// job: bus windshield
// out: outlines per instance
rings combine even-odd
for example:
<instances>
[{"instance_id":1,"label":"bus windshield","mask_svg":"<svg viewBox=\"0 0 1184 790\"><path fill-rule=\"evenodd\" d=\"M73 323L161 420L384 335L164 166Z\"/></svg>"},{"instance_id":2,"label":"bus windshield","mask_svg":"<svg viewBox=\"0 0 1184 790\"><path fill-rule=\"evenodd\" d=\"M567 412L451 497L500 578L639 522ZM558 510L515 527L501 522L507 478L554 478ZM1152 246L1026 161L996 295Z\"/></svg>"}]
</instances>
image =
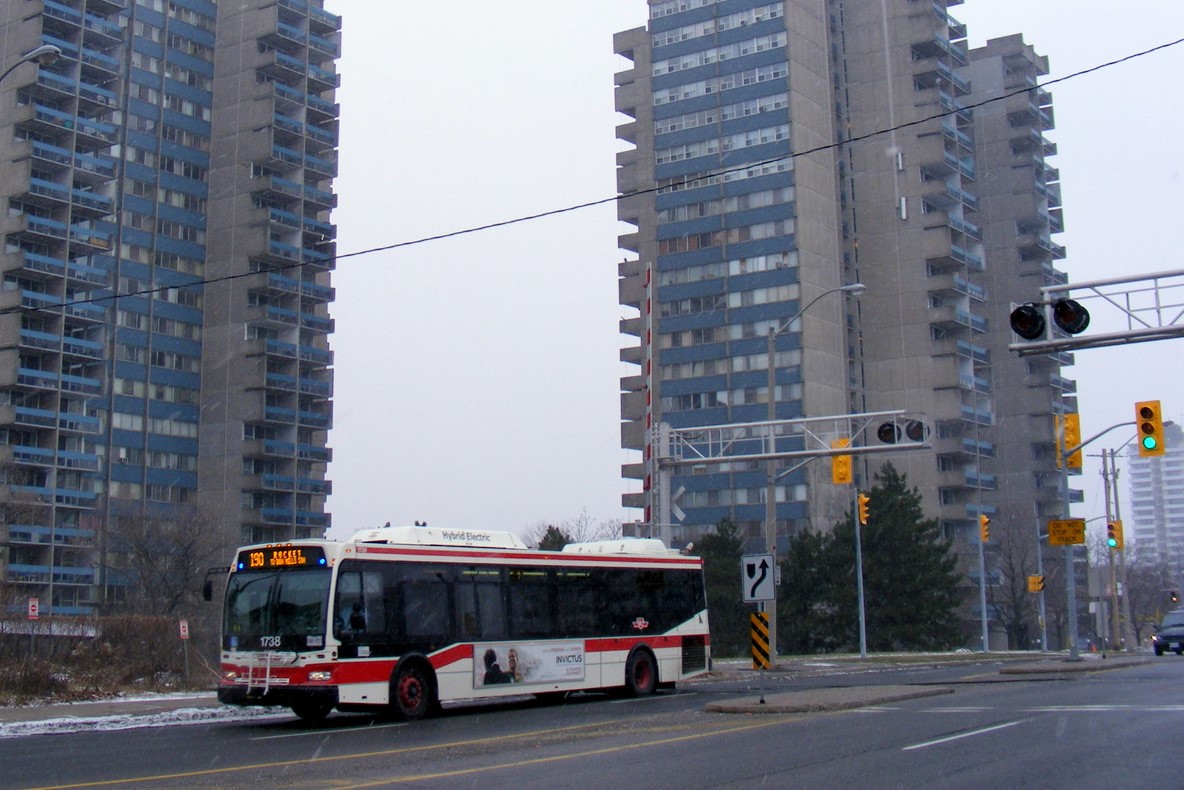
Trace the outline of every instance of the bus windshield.
<instances>
[{"instance_id":1,"label":"bus windshield","mask_svg":"<svg viewBox=\"0 0 1184 790\"><path fill-rule=\"evenodd\" d=\"M231 575L225 600L223 649L232 650L278 649L291 651L323 648L325 644L326 616L331 573L326 567L258 572L236 572Z\"/></svg>"}]
</instances>

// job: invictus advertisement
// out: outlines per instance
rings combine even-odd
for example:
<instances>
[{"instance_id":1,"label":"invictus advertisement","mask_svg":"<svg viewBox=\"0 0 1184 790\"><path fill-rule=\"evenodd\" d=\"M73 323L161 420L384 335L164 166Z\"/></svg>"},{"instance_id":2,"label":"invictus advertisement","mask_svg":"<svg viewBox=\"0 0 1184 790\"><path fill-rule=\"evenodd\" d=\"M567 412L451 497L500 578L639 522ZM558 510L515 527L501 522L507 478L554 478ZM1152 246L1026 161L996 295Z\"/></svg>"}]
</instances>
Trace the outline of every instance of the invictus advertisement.
<instances>
[{"instance_id":1,"label":"invictus advertisement","mask_svg":"<svg viewBox=\"0 0 1184 790\"><path fill-rule=\"evenodd\" d=\"M584 643L578 642L519 643L474 645L474 688L503 684L551 683L584 680Z\"/></svg>"}]
</instances>

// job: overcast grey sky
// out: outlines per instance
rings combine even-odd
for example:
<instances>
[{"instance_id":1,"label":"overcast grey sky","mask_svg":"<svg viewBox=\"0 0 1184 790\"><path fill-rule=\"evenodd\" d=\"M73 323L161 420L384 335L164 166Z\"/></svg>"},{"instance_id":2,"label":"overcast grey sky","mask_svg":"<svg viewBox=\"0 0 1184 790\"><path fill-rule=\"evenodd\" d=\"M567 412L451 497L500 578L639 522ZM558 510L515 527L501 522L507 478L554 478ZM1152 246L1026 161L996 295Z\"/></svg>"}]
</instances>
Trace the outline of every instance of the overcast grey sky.
<instances>
[{"instance_id":1,"label":"overcast grey sky","mask_svg":"<svg viewBox=\"0 0 1184 790\"><path fill-rule=\"evenodd\" d=\"M516 530L588 516L597 521L640 517L620 507L620 465L631 458L619 448L620 350L619 320L629 312L617 305L618 232L614 205L608 204L506 227L340 260L335 275L335 402L331 509L336 537L387 522ZM339 207L334 213L341 256L610 197L615 194L615 126L627 120L613 111L613 75L629 65L612 53L612 33L646 24L645 0L607 0L571 5L533 0L445 3L387 3L333 0L326 7L343 17ZM1067 247L1069 282L1184 268L1173 231L1180 220L1183 45L1053 86L1056 128L1046 136L1058 144L1066 230L1056 240ZM1184 36L1184 2L1145 0L1118 5L1098 0L970 0L951 11L968 26L971 46L1018 31L1050 60L1050 80ZM1170 419L1183 419L1184 342L1163 341L1122 348L1079 352L1068 375L1078 380L1084 436L1132 418L1135 400L1160 398ZM1097 459L1077 482L1087 499L1073 514L1090 518L1104 513ZM1130 434L1117 430L1091 448L1120 447Z\"/></svg>"}]
</instances>

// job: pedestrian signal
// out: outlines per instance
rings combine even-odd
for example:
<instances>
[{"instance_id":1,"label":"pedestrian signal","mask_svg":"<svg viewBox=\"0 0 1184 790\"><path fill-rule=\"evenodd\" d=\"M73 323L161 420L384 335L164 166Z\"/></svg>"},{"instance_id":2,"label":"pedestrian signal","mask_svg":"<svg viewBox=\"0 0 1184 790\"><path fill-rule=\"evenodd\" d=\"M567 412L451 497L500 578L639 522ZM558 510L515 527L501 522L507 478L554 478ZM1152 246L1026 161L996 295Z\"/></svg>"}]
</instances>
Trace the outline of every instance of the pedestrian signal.
<instances>
[{"instance_id":1,"label":"pedestrian signal","mask_svg":"<svg viewBox=\"0 0 1184 790\"><path fill-rule=\"evenodd\" d=\"M1034 593L1043 592L1045 588L1045 579L1043 575L1028 575L1028 591Z\"/></svg>"}]
</instances>

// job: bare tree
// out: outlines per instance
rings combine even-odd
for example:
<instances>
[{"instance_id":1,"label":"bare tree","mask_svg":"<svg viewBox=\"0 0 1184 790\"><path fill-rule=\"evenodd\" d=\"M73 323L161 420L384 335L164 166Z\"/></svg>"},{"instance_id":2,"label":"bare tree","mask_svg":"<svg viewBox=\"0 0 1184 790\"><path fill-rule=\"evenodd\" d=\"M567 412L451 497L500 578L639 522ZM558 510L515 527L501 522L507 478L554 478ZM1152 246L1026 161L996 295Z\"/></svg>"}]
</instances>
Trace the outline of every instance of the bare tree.
<instances>
[{"instance_id":1,"label":"bare tree","mask_svg":"<svg viewBox=\"0 0 1184 790\"><path fill-rule=\"evenodd\" d=\"M1142 644L1150 634L1151 627L1158 624L1166 612L1180 605L1170 600L1170 591L1177 588L1173 580L1172 568L1168 563L1153 559L1144 560L1127 548L1126 555L1126 583L1124 592L1129 598L1133 630L1138 644Z\"/></svg>"},{"instance_id":2,"label":"bare tree","mask_svg":"<svg viewBox=\"0 0 1184 790\"><path fill-rule=\"evenodd\" d=\"M173 614L196 601L207 567L216 563L220 548L216 533L206 518L197 509L187 508L167 515L144 515L116 516L109 532L107 560L112 577L117 578L126 588L125 602L128 613L145 614Z\"/></svg>"},{"instance_id":3,"label":"bare tree","mask_svg":"<svg viewBox=\"0 0 1184 790\"><path fill-rule=\"evenodd\" d=\"M585 508L578 517L555 524L544 522L538 522L521 530L520 537L529 545L537 547L548 543L548 536L553 537L555 532L561 533L568 542L584 542L600 540L610 540L622 537L622 528L620 519L604 521L594 521Z\"/></svg>"},{"instance_id":4,"label":"bare tree","mask_svg":"<svg viewBox=\"0 0 1184 790\"><path fill-rule=\"evenodd\" d=\"M1028 576L1037 572L1035 536L1014 527L1000 530L998 550L991 555L999 575L999 584L993 590L1001 620L1007 634L1009 649L1029 650L1034 632L1038 633L1038 596L1028 591Z\"/></svg>"}]
</instances>

